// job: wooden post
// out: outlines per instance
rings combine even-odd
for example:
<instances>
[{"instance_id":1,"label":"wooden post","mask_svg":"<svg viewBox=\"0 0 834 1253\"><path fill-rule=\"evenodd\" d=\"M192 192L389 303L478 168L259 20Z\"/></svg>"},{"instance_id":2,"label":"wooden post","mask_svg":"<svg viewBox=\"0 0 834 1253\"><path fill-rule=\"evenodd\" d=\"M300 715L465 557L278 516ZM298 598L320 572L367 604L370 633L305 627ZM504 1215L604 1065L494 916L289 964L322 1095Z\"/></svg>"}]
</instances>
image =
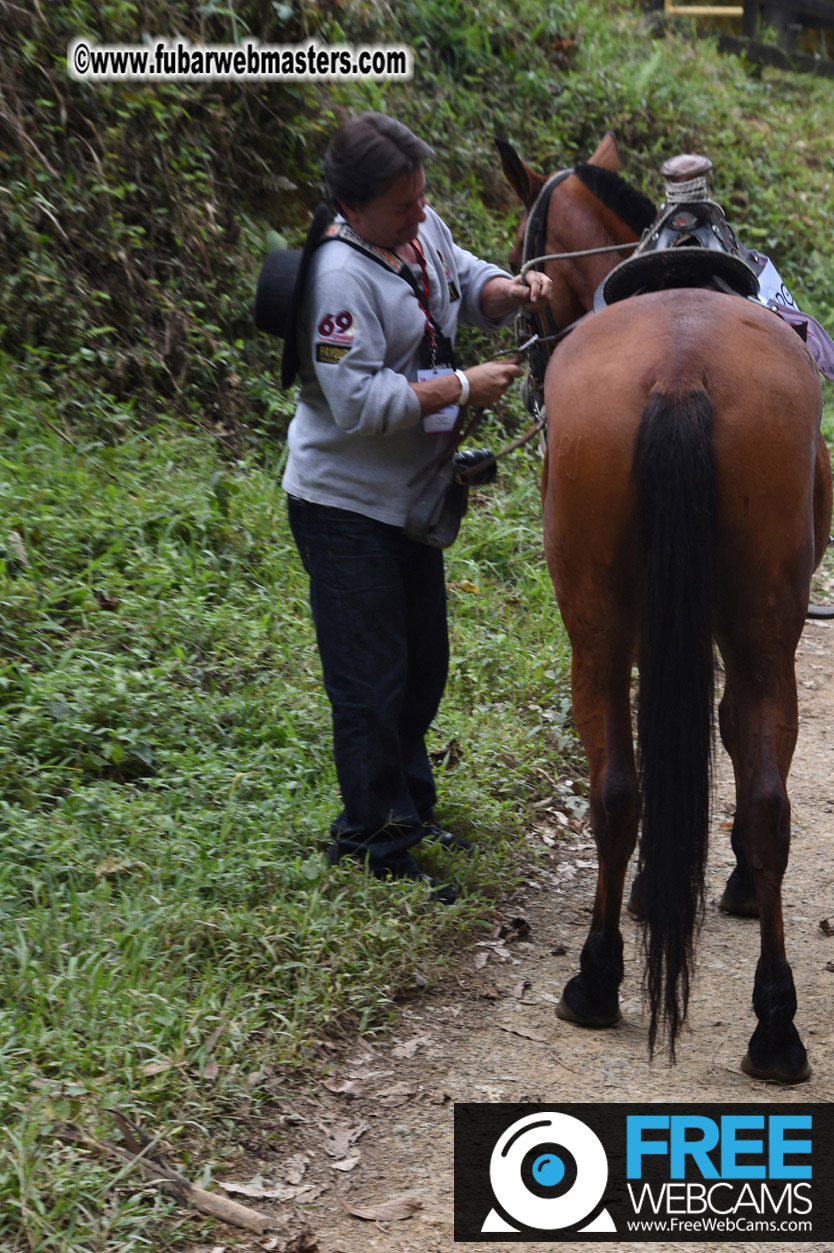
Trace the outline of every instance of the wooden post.
<instances>
[{"instance_id":1,"label":"wooden post","mask_svg":"<svg viewBox=\"0 0 834 1253\"><path fill-rule=\"evenodd\" d=\"M745 38L754 38L757 34L759 22L759 5L758 0L744 0L743 7L742 32Z\"/></svg>"}]
</instances>

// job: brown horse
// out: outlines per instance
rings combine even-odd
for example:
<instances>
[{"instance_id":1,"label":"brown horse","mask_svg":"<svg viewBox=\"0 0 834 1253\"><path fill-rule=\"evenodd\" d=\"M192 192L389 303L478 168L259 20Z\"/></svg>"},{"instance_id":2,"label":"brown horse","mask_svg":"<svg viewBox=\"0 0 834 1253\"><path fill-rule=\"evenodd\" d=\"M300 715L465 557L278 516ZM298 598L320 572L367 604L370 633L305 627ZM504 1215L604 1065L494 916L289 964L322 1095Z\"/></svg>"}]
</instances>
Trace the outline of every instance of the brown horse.
<instances>
[{"instance_id":1,"label":"brown horse","mask_svg":"<svg viewBox=\"0 0 834 1253\"><path fill-rule=\"evenodd\" d=\"M808 605L811 577L827 542L831 517L831 473L820 431L821 391L817 369L799 336L764 306L716 290L678 289L633 296L584 319L553 352L544 379L548 440L542 483L546 556L561 613L572 643L572 709L590 767L590 815L600 863L592 921L577 975L565 986L558 1016L590 1028L615 1024L624 963L620 917L627 864L642 826L634 906L643 919L651 1051L664 1031L672 1054L687 1013L695 934L703 913L713 737L714 642L721 652L726 679L719 712L720 735L734 766L737 805L732 840L737 863L722 898L723 909L760 918L761 949L752 998L758 1022L741 1067L753 1077L797 1083L810 1075L806 1051L795 1027L796 993L784 946L781 888L790 843L790 808L786 785L798 728L794 657ZM547 216L545 254L636 241L651 211L617 174L617 146L609 133L587 163L553 186ZM554 286L552 310L559 328L591 308L596 285L627 252L547 264ZM530 212L545 180L522 164L509 145L499 145L505 174ZM632 664L639 668L638 753L635 761L630 705Z\"/></svg>"}]
</instances>

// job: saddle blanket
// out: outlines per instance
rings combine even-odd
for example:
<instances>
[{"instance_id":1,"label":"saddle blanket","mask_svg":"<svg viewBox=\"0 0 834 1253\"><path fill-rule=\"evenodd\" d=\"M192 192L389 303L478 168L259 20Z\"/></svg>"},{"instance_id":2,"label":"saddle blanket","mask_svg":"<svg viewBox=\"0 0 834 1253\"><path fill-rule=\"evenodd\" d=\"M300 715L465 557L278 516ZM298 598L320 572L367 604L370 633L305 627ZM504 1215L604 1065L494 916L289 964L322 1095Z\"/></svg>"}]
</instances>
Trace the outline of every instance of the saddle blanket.
<instances>
[{"instance_id":1,"label":"saddle blanket","mask_svg":"<svg viewBox=\"0 0 834 1253\"><path fill-rule=\"evenodd\" d=\"M759 300L772 310L801 335L813 357L821 374L828 379L834 382L834 343L828 333L817 320L801 312L771 260L755 250L750 250L750 254L758 266L762 266L758 273L759 287Z\"/></svg>"},{"instance_id":2,"label":"saddle blanket","mask_svg":"<svg viewBox=\"0 0 834 1253\"><path fill-rule=\"evenodd\" d=\"M801 334L820 372L827 379L834 382L834 342L818 321L795 308L791 308L774 301L768 303L768 307Z\"/></svg>"}]
</instances>

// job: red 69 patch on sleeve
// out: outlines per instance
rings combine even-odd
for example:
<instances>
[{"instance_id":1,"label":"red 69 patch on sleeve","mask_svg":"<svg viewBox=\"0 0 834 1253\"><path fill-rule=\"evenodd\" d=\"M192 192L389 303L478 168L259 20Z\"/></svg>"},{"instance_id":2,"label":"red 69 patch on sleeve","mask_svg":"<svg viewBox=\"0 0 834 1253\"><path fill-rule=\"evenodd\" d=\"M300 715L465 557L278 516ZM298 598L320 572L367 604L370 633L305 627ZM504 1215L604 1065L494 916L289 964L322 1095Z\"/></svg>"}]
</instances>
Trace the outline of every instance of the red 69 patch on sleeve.
<instances>
[{"instance_id":1,"label":"red 69 patch on sleeve","mask_svg":"<svg viewBox=\"0 0 834 1253\"><path fill-rule=\"evenodd\" d=\"M343 310L334 314L326 313L318 323L315 350L315 358L317 362L337 364L352 348L356 326L355 316L349 310Z\"/></svg>"}]
</instances>

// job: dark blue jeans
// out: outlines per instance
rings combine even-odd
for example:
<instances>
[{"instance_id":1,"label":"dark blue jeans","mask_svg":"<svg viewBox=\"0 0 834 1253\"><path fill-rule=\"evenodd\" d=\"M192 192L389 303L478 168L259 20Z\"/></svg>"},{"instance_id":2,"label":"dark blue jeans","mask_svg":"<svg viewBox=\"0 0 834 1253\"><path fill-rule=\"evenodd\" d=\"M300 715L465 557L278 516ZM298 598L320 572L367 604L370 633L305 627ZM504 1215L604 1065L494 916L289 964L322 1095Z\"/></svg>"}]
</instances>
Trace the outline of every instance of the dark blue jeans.
<instances>
[{"instance_id":1,"label":"dark blue jeans","mask_svg":"<svg viewBox=\"0 0 834 1253\"><path fill-rule=\"evenodd\" d=\"M289 497L289 522L310 583L310 598L325 686L332 710L334 756L343 805L330 830L341 854L367 855L372 869L402 866L409 856L406 851L419 841L437 798L424 738L437 710L449 670L445 581L442 552L408 539L399 528L345 510L317 505Z\"/></svg>"}]
</instances>

